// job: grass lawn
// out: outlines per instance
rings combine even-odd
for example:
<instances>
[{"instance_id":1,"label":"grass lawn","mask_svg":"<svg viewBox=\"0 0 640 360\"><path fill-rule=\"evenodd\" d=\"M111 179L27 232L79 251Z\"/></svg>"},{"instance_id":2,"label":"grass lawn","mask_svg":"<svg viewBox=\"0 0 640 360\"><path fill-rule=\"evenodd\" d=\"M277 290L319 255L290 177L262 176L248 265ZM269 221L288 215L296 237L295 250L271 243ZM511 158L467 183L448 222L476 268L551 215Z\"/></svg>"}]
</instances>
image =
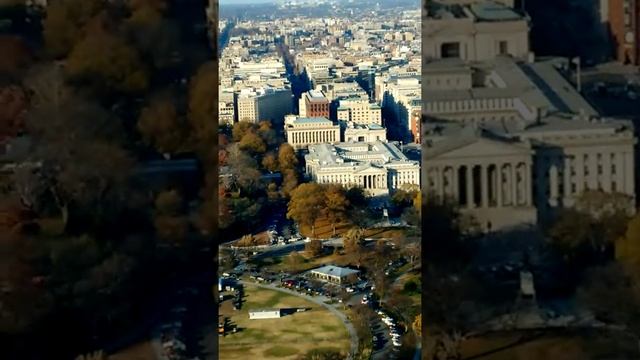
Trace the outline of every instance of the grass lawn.
<instances>
[{"instance_id":1,"label":"grass lawn","mask_svg":"<svg viewBox=\"0 0 640 360\"><path fill-rule=\"evenodd\" d=\"M582 331L578 332L550 332L534 334L528 333L525 338L523 333L505 333L488 335L483 337L470 339L464 342L462 346L463 359L468 360L527 360L550 359L576 360L617 359L640 359L635 342L631 339L599 331Z\"/></svg>"},{"instance_id":2,"label":"grass lawn","mask_svg":"<svg viewBox=\"0 0 640 360\"><path fill-rule=\"evenodd\" d=\"M330 347L348 351L349 347L349 337L346 329L340 320L323 308L302 298L277 291L263 289L250 285L245 288L245 302L240 310L234 311L229 300L225 301L220 308L220 314L229 317L231 323L237 325L239 331L219 338L220 354L220 360L251 359L294 359L301 354L315 348ZM249 309L267 308L292 308L303 307L312 308L308 311L286 315L278 319L271 319L249 320L248 313Z\"/></svg>"}]
</instances>

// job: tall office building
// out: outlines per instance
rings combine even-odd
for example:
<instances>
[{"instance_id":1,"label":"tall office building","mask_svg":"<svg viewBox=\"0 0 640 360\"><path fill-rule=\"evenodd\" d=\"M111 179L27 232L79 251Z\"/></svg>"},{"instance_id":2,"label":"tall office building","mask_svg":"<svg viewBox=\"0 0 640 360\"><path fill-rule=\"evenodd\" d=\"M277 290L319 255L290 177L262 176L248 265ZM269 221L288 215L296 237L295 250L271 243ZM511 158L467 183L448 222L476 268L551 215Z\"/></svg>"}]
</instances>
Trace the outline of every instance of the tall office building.
<instances>
[{"instance_id":1,"label":"tall office building","mask_svg":"<svg viewBox=\"0 0 640 360\"><path fill-rule=\"evenodd\" d=\"M310 91L303 93L299 101L299 113L300 117L308 117L310 118L319 117L330 118L330 102L324 95L321 91L315 90L310 90Z\"/></svg>"},{"instance_id":2,"label":"tall office building","mask_svg":"<svg viewBox=\"0 0 640 360\"><path fill-rule=\"evenodd\" d=\"M601 3L601 12L608 16L608 24L615 58L619 61L626 64L640 65L640 0L610 0Z\"/></svg>"}]
</instances>

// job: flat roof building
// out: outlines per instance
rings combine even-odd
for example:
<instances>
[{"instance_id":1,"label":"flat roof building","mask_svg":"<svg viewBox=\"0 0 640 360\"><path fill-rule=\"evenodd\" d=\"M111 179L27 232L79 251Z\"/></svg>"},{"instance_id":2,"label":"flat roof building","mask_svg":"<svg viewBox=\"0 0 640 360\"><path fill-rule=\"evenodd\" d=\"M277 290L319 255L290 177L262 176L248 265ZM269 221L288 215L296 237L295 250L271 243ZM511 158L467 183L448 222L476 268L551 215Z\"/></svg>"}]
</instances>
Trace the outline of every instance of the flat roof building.
<instances>
[{"instance_id":1,"label":"flat roof building","mask_svg":"<svg viewBox=\"0 0 640 360\"><path fill-rule=\"evenodd\" d=\"M315 278L325 281L337 284L344 284L354 282L357 278L359 271L347 268L331 265L327 265L319 268L314 269L310 271L310 275Z\"/></svg>"},{"instance_id":2,"label":"flat roof building","mask_svg":"<svg viewBox=\"0 0 640 360\"><path fill-rule=\"evenodd\" d=\"M281 311L281 309L256 309L254 310L250 310L249 313L249 319L270 319L279 318L282 316Z\"/></svg>"}]
</instances>

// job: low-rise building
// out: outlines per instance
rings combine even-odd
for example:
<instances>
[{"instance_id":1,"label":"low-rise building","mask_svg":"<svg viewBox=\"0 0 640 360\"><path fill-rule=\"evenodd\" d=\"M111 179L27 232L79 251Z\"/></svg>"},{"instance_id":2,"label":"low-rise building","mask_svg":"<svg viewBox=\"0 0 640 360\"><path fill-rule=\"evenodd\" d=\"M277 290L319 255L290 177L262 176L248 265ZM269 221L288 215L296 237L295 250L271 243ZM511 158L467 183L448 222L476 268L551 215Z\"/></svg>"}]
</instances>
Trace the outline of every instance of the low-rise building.
<instances>
[{"instance_id":1,"label":"low-rise building","mask_svg":"<svg viewBox=\"0 0 640 360\"><path fill-rule=\"evenodd\" d=\"M347 284L355 282L360 271L347 268L331 265L326 265L319 268L314 269L309 272L310 276L320 280L337 284Z\"/></svg>"},{"instance_id":2,"label":"low-rise building","mask_svg":"<svg viewBox=\"0 0 640 360\"><path fill-rule=\"evenodd\" d=\"M327 118L321 117L306 118L300 117L286 117L285 124L285 130L287 141L295 150L305 148L310 145L325 143L336 143L340 141L340 126Z\"/></svg>"}]
</instances>

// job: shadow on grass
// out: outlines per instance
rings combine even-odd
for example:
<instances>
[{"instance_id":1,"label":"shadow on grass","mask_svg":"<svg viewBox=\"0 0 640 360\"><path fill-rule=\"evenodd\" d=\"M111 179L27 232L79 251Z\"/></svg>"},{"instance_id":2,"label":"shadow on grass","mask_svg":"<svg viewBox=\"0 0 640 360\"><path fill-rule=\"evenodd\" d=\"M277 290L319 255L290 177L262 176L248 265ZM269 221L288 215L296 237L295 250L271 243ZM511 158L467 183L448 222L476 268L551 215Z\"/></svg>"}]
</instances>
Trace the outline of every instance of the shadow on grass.
<instances>
[{"instance_id":1,"label":"shadow on grass","mask_svg":"<svg viewBox=\"0 0 640 360\"><path fill-rule=\"evenodd\" d=\"M491 355L520 346L527 343L532 342L541 338L544 336L544 332L540 332L530 335L522 335L519 339L512 342L508 344L474 355L465 358L462 360L479 360Z\"/></svg>"}]
</instances>

